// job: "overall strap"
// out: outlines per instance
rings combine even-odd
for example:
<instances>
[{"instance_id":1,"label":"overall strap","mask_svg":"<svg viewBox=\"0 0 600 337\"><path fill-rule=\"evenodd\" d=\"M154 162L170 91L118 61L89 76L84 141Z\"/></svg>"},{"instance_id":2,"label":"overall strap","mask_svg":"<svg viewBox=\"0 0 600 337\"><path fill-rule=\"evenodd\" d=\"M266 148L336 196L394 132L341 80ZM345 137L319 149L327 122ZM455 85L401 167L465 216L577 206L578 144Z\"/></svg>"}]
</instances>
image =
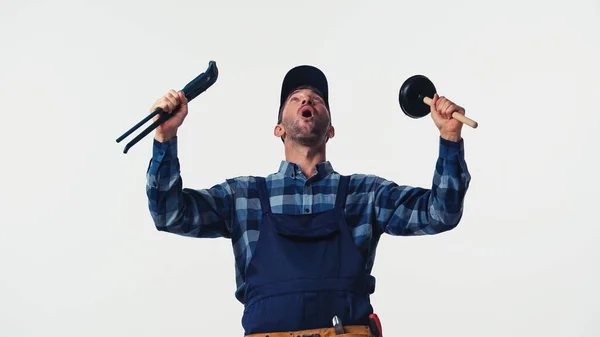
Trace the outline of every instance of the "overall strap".
<instances>
[{"instance_id":1,"label":"overall strap","mask_svg":"<svg viewBox=\"0 0 600 337\"><path fill-rule=\"evenodd\" d=\"M344 208L349 187L350 177L351 176L348 176L340 175L338 189L336 197L336 201L335 208L340 209L340 210Z\"/></svg>"},{"instance_id":2,"label":"overall strap","mask_svg":"<svg viewBox=\"0 0 600 337\"><path fill-rule=\"evenodd\" d=\"M266 183L266 179L263 177L256 177L256 181L258 189L258 193L261 205L262 211L264 213L270 213L271 211L269 199L269 195Z\"/></svg>"}]
</instances>

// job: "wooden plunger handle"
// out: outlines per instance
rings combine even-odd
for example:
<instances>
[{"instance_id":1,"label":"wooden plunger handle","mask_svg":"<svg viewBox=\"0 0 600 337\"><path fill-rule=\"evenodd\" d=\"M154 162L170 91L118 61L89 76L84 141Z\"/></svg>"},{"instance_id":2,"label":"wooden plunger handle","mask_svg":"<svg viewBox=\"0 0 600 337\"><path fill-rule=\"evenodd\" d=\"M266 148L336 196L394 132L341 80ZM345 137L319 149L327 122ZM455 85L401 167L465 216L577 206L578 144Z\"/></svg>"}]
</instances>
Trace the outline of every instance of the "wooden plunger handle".
<instances>
[{"instance_id":1,"label":"wooden plunger handle","mask_svg":"<svg viewBox=\"0 0 600 337\"><path fill-rule=\"evenodd\" d=\"M473 128L477 128L478 124L478 123L471 119L455 111L452 115L453 118ZM423 98L424 103L430 106L431 106L432 98L428 97L424 97L424 100Z\"/></svg>"}]
</instances>

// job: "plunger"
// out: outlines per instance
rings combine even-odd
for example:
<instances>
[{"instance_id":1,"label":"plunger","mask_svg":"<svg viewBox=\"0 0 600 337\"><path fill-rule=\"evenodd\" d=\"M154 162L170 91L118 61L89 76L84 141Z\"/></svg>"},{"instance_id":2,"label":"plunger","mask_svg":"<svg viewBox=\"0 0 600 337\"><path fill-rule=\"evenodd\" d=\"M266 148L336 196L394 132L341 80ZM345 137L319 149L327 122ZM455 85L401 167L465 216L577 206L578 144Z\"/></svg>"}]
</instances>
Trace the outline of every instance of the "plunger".
<instances>
[{"instance_id":1,"label":"plunger","mask_svg":"<svg viewBox=\"0 0 600 337\"><path fill-rule=\"evenodd\" d=\"M424 75L414 75L407 79L402 85L399 92L399 103L402 110L406 115L414 119L421 118L428 115L431 112L430 107L433 99L432 98L436 93L436 89L433 83ZM457 120L473 128L477 128L479 123L457 112L453 112L452 117Z\"/></svg>"}]
</instances>

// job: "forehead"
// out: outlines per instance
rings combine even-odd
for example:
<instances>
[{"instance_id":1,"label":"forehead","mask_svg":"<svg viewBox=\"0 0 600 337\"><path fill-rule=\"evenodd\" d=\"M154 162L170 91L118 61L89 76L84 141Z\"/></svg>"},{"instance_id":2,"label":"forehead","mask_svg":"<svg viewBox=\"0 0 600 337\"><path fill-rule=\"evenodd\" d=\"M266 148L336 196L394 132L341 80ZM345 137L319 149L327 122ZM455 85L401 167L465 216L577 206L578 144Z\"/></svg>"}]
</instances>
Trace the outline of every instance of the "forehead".
<instances>
[{"instance_id":1,"label":"forehead","mask_svg":"<svg viewBox=\"0 0 600 337\"><path fill-rule=\"evenodd\" d=\"M313 87L309 86L302 86L295 89L288 95L288 99L294 95L298 93L303 92L303 93L308 91L309 92L317 95L322 98L323 98L323 96L321 92L317 89Z\"/></svg>"}]
</instances>

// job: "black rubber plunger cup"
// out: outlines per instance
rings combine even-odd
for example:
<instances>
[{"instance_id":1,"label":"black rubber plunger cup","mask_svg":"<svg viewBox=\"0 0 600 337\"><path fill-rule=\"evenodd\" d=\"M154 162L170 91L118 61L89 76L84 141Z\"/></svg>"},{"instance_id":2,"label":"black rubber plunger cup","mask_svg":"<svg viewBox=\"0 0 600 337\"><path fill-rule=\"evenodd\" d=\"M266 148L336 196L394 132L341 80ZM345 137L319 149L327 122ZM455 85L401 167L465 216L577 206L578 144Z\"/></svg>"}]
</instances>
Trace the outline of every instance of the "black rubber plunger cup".
<instances>
[{"instance_id":1,"label":"black rubber plunger cup","mask_svg":"<svg viewBox=\"0 0 600 337\"><path fill-rule=\"evenodd\" d=\"M436 89L433 83L424 75L414 75L407 79L402 85L399 92L399 103L402 110L409 117L417 119L426 116L430 113L430 107L433 97L436 92ZM452 115L453 118L473 128L477 128L478 123L455 111Z\"/></svg>"}]
</instances>

